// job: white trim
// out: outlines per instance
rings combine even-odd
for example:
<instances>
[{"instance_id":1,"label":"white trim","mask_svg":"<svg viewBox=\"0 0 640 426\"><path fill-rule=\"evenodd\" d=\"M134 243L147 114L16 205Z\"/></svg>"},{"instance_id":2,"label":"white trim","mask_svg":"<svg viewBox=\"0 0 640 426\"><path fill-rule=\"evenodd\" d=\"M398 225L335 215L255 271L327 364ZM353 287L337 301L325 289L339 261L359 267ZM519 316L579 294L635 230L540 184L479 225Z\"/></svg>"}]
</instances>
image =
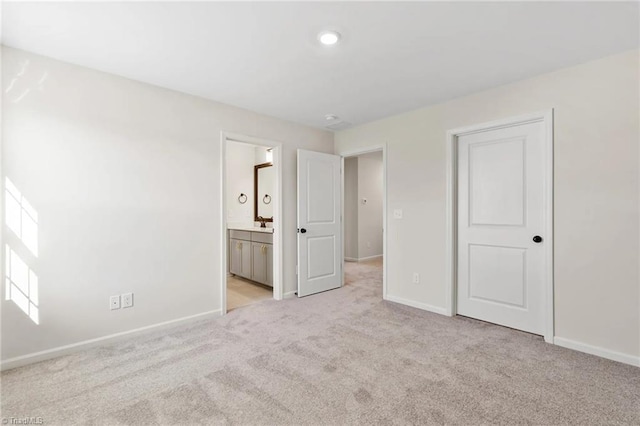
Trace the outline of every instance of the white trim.
<instances>
[{"instance_id":1,"label":"white trim","mask_svg":"<svg viewBox=\"0 0 640 426\"><path fill-rule=\"evenodd\" d=\"M341 238L342 243L340 249L340 255L342 260L341 267L341 287L344 287L346 278L345 275L345 263L347 260L345 257L346 250L345 247L346 242L345 235L345 158L341 156L340 161L340 177L341 181L340 185L341 197L341 210L340 214Z\"/></svg>"},{"instance_id":2,"label":"white trim","mask_svg":"<svg viewBox=\"0 0 640 426\"><path fill-rule=\"evenodd\" d=\"M640 367L640 356L636 356L622 353L591 345L556 336L554 338L554 344L564 348L570 349L604 358L638 367Z\"/></svg>"},{"instance_id":3,"label":"white trim","mask_svg":"<svg viewBox=\"0 0 640 426\"><path fill-rule=\"evenodd\" d=\"M293 290L295 291L291 291L284 293L284 299L295 298L296 298L297 294L297 291Z\"/></svg>"},{"instance_id":4,"label":"white trim","mask_svg":"<svg viewBox=\"0 0 640 426\"><path fill-rule=\"evenodd\" d=\"M387 236L388 231L387 220L387 144L385 143L337 153L336 154L342 157L342 200L342 215L344 218L344 159L350 157L381 151L383 158L383 256L383 299L388 301L387 292L387 270L388 272L387 262L388 255ZM344 253L344 221L342 221L342 235L343 245L342 249ZM343 258L343 286L344 284L344 261L347 260Z\"/></svg>"},{"instance_id":5,"label":"white trim","mask_svg":"<svg viewBox=\"0 0 640 426\"><path fill-rule=\"evenodd\" d=\"M350 262L358 262L370 260L382 257L384 256L381 254L379 255L375 255L361 258L357 258L345 257L344 260Z\"/></svg>"},{"instance_id":6,"label":"white trim","mask_svg":"<svg viewBox=\"0 0 640 426\"><path fill-rule=\"evenodd\" d=\"M274 206L273 233L273 246L274 250L273 257L273 298L281 301L284 297L283 268L283 228L282 224L283 208L283 184L282 143L265 139L221 131L220 156L220 192L221 196L220 209L221 254L220 273L220 295L222 315L226 315L227 311L226 305L227 291L228 262L227 258L228 244L226 201L226 146L228 142L238 142L273 148L273 166L276 177L276 184L274 190L274 195L276 202Z\"/></svg>"},{"instance_id":7,"label":"white trim","mask_svg":"<svg viewBox=\"0 0 640 426\"><path fill-rule=\"evenodd\" d=\"M446 142L447 168L446 231L447 235L446 244L446 302L445 307L446 315L452 316L456 315L456 284L457 278L456 249L457 233L456 228L457 206L457 156L456 143L459 136L488 131L535 122L542 122L545 126L545 160L543 173L545 177L543 199L545 215L544 221L546 277L545 282L545 327L544 338L547 343L554 343L554 299L553 290L554 286L553 267L553 109L545 111L469 126L448 131Z\"/></svg>"},{"instance_id":8,"label":"white trim","mask_svg":"<svg viewBox=\"0 0 640 426\"><path fill-rule=\"evenodd\" d=\"M150 325L122 332L112 334L71 344L4 360L0 364L0 370L2 371L58 357L76 352L93 347L120 340L126 337L131 337L134 335L156 329L160 329L186 322L221 316L221 310L214 310Z\"/></svg>"},{"instance_id":9,"label":"white trim","mask_svg":"<svg viewBox=\"0 0 640 426\"><path fill-rule=\"evenodd\" d=\"M445 308L431 305L395 296L389 295L387 293L385 300L405 305L423 310L442 315L447 315L447 312Z\"/></svg>"},{"instance_id":10,"label":"white trim","mask_svg":"<svg viewBox=\"0 0 640 426\"><path fill-rule=\"evenodd\" d=\"M357 259L358 262L370 260L378 258L383 257L383 254L379 254L381 255L376 255L360 258Z\"/></svg>"}]
</instances>

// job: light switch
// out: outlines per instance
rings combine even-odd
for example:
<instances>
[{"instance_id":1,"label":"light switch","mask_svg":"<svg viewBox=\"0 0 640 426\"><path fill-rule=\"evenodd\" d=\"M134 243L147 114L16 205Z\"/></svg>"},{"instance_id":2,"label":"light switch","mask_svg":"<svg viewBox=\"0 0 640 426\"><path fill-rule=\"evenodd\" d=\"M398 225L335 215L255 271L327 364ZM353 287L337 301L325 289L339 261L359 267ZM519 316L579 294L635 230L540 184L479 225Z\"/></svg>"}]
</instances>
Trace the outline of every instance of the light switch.
<instances>
[{"instance_id":1,"label":"light switch","mask_svg":"<svg viewBox=\"0 0 640 426\"><path fill-rule=\"evenodd\" d=\"M403 210L401 209L395 209L393 212L394 219L402 219L403 217Z\"/></svg>"}]
</instances>

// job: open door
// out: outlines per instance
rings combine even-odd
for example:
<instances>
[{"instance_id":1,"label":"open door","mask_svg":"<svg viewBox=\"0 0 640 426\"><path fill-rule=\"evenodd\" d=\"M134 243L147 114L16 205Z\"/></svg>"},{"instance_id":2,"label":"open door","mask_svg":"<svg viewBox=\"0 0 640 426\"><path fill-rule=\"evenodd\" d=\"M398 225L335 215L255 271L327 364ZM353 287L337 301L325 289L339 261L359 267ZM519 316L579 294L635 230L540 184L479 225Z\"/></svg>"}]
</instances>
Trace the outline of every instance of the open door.
<instances>
[{"instance_id":1,"label":"open door","mask_svg":"<svg viewBox=\"0 0 640 426\"><path fill-rule=\"evenodd\" d=\"M302 150L298 150L298 168L297 172L298 194L298 298L340 287L342 283L341 188L341 157L334 155Z\"/></svg>"}]
</instances>

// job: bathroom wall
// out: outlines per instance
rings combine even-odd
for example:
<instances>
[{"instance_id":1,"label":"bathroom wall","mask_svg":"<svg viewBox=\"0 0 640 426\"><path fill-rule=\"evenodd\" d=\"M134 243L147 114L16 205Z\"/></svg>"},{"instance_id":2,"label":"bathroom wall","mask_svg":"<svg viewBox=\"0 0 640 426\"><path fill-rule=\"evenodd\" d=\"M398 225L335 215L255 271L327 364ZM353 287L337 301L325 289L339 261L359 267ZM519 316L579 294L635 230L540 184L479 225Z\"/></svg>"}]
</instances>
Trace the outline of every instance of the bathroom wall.
<instances>
[{"instance_id":1,"label":"bathroom wall","mask_svg":"<svg viewBox=\"0 0 640 426\"><path fill-rule=\"evenodd\" d=\"M254 218L253 214L254 206L254 171L255 157L257 148L253 145L229 141L226 148L226 183L227 187L226 195L227 221L229 225L239 224L246 225L253 223ZM246 202L243 204L238 200L241 194L246 194Z\"/></svg>"}]
</instances>

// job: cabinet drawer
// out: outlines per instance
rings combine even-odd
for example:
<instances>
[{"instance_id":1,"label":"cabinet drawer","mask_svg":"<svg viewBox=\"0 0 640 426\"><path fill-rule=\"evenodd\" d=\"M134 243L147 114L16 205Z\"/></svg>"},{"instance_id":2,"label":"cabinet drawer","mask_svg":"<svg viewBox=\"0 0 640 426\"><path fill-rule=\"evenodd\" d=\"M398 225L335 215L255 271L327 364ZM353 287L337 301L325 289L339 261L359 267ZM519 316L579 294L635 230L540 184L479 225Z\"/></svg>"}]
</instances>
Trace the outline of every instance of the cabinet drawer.
<instances>
[{"instance_id":1,"label":"cabinet drawer","mask_svg":"<svg viewBox=\"0 0 640 426\"><path fill-rule=\"evenodd\" d=\"M268 233L252 232L251 235L251 241L256 242L271 244L272 244L273 240L273 234Z\"/></svg>"},{"instance_id":2,"label":"cabinet drawer","mask_svg":"<svg viewBox=\"0 0 640 426\"><path fill-rule=\"evenodd\" d=\"M251 232L249 231L233 230L229 230L229 238L232 239L251 241Z\"/></svg>"}]
</instances>

